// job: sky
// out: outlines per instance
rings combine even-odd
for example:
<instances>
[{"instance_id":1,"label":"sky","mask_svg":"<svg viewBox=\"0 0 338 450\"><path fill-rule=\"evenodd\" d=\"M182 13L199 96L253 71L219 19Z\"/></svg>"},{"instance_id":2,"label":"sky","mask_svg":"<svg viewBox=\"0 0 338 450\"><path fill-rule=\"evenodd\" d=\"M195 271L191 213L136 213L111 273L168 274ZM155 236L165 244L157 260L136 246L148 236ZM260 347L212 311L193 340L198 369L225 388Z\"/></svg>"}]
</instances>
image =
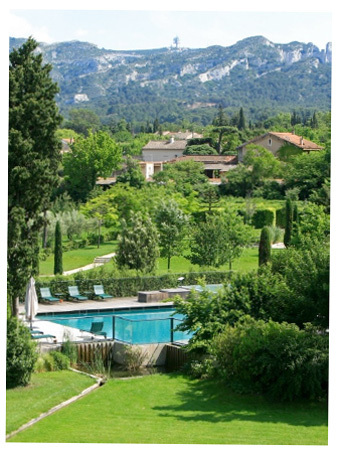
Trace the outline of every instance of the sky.
<instances>
[{"instance_id":1,"label":"sky","mask_svg":"<svg viewBox=\"0 0 338 450\"><path fill-rule=\"evenodd\" d=\"M211 0L207 2L193 2L193 8L184 0L178 2L174 0L162 10L155 2L142 1L142 11L139 3L123 1L123 10L114 9L115 1L106 3L99 0L89 3L81 2L81 9L76 9L74 1L58 2L58 9L43 9L47 6L41 2L22 2L13 0L8 11L8 32L11 37L27 37L31 35L38 41L49 43L76 40L86 41L94 44L101 48L117 50L148 49L172 46L174 37L179 36L181 46L192 48L204 48L211 45L229 46L244 38L251 36L262 35L274 43L287 43L292 41L311 42L323 49L332 38L332 13L324 8L325 0L321 11L311 10L311 2L306 2L306 8L293 10L287 0L275 12L269 3L263 1L267 8L258 9L259 1L255 2L255 9L241 10L226 10L224 3ZM93 2L97 9L85 9L93 7ZM290 4L298 5L297 1ZM242 2L243 9L246 2Z\"/></svg>"}]
</instances>

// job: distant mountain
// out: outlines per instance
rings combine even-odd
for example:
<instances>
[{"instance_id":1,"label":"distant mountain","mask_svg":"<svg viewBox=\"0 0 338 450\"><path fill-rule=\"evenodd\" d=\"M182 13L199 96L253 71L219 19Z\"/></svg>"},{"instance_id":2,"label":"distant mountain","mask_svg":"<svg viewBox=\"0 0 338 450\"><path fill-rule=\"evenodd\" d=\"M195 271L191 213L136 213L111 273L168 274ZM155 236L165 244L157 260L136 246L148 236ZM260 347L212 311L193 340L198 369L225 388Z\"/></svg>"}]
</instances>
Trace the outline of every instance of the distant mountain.
<instances>
[{"instance_id":1,"label":"distant mountain","mask_svg":"<svg viewBox=\"0 0 338 450\"><path fill-rule=\"evenodd\" d=\"M157 117L161 120L174 120L181 117L206 122L215 114L215 109L220 103L226 110L233 111L242 106L248 117L255 117L267 111L290 111L297 109L329 110L331 102L331 74L332 48L330 42L323 51L311 43L292 42L288 44L275 44L260 35L244 39L229 47L216 46L200 49L178 48L165 48L150 50L119 51L102 49L90 43L76 41L38 45L45 61L53 65L52 78L59 83L60 91L57 100L62 113L67 114L67 109L75 107L87 107L94 110L102 117L124 117L128 120L143 121ZM10 38L10 50L22 44L25 40Z\"/></svg>"}]
</instances>

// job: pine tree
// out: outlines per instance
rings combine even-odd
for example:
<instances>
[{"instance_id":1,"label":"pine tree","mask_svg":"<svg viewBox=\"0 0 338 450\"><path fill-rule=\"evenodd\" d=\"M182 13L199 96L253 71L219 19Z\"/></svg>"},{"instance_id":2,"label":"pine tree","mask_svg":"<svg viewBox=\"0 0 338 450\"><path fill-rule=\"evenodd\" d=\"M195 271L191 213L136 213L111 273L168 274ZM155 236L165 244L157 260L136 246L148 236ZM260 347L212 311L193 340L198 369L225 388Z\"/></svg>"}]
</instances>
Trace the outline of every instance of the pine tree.
<instances>
[{"instance_id":1,"label":"pine tree","mask_svg":"<svg viewBox=\"0 0 338 450\"><path fill-rule=\"evenodd\" d=\"M28 279L38 274L39 233L43 226L43 213L48 207L52 190L57 186L58 180L57 172L61 157L59 140L55 134L61 120L55 101L55 96L58 91L57 85L51 80L50 73L52 68L49 64L43 65L41 53L35 53L38 43L30 37L20 48L12 51L10 55L9 78L9 136L8 169L8 242L8 296L11 303L13 315L17 315L18 298L23 296Z\"/></svg>"},{"instance_id":2,"label":"pine tree","mask_svg":"<svg viewBox=\"0 0 338 450\"><path fill-rule=\"evenodd\" d=\"M259 266L266 264L270 261L271 255L271 241L269 228L266 226L262 228L259 245Z\"/></svg>"},{"instance_id":3,"label":"pine tree","mask_svg":"<svg viewBox=\"0 0 338 450\"><path fill-rule=\"evenodd\" d=\"M284 238L284 243L287 248L290 245L292 237L293 223L293 205L292 201L289 197L286 201L286 224Z\"/></svg>"},{"instance_id":4,"label":"pine tree","mask_svg":"<svg viewBox=\"0 0 338 450\"><path fill-rule=\"evenodd\" d=\"M61 226L59 221L57 221L55 229L55 237L54 258L54 275L61 274L63 273L62 250L62 235Z\"/></svg>"}]
</instances>

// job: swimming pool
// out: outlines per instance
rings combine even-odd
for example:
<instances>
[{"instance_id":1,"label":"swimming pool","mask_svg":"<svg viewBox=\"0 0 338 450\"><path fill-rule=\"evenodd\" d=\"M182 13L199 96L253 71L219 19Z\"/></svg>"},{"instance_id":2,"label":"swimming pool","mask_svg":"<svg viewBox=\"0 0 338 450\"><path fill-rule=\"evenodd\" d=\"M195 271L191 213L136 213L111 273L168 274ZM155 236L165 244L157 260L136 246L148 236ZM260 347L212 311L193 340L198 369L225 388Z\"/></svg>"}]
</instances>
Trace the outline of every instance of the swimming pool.
<instances>
[{"instance_id":1,"label":"swimming pool","mask_svg":"<svg viewBox=\"0 0 338 450\"><path fill-rule=\"evenodd\" d=\"M167 342L187 341L192 337L192 333L174 330L182 321L183 315L176 313L174 307L162 307L160 308L146 308L131 310L115 310L95 312L81 312L62 314L56 314L50 315L46 314L40 315L36 318L46 320L66 326L90 332L93 323L98 322L103 322L103 326L102 331L106 333L108 338L132 344L162 343Z\"/></svg>"}]
</instances>

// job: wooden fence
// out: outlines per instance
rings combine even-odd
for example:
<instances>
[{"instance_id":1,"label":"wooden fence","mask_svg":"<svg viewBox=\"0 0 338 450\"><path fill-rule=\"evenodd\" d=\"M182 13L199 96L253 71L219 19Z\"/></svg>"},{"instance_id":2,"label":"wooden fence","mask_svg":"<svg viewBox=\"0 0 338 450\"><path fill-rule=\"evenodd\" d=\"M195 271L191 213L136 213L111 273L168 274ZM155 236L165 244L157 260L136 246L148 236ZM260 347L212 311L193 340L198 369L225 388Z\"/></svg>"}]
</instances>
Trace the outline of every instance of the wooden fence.
<instances>
[{"instance_id":1,"label":"wooden fence","mask_svg":"<svg viewBox=\"0 0 338 450\"><path fill-rule=\"evenodd\" d=\"M114 341L106 341L104 342L90 342L77 344L78 361L84 363L91 363L100 356L104 362L108 359L112 359L112 354L114 343Z\"/></svg>"},{"instance_id":2,"label":"wooden fence","mask_svg":"<svg viewBox=\"0 0 338 450\"><path fill-rule=\"evenodd\" d=\"M182 347L175 345L167 344L166 347L166 368L169 370L177 370L182 367L185 363L189 361L189 356L187 352Z\"/></svg>"}]
</instances>

